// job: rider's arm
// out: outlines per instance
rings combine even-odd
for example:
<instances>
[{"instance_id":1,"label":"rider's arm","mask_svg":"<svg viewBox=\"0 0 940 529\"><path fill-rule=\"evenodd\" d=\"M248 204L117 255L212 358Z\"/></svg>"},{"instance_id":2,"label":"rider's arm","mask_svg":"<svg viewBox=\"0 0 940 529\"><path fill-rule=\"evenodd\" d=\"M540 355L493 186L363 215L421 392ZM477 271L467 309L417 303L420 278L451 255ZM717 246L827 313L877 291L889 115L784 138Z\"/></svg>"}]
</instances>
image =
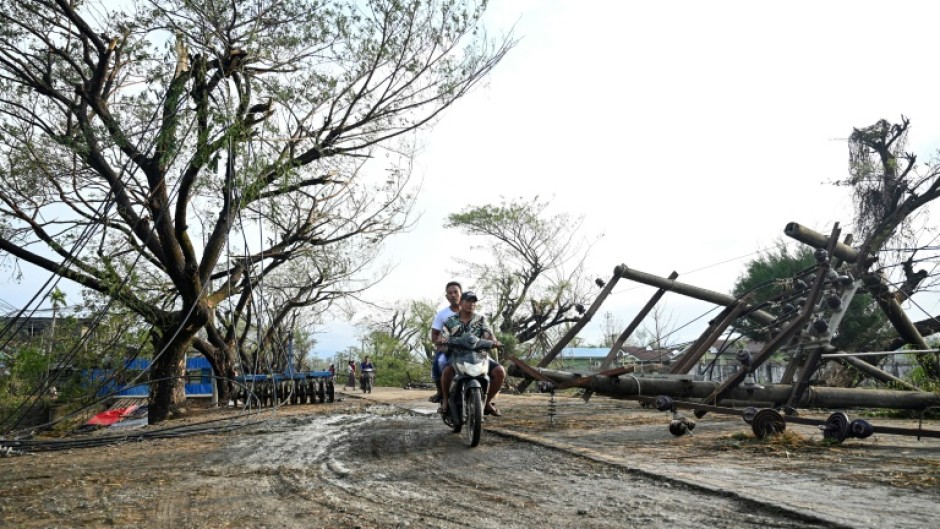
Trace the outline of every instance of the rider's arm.
<instances>
[{"instance_id":1,"label":"rider's arm","mask_svg":"<svg viewBox=\"0 0 940 529\"><path fill-rule=\"evenodd\" d=\"M484 316L482 319L482 338L487 339L493 341L495 345L499 346L502 345L496 337L492 330L488 325Z\"/></svg>"},{"instance_id":2,"label":"rider's arm","mask_svg":"<svg viewBox=\"0 0 940 529\"><path fill-rule=\"evenodd\" d=\"M434 343L442 344L446 343L449 338L451 334L451 330L444 323L441 330L437 331L437 341ZM432 328L432 337L434 332Z\"/></svg>"},{"instance_id":3,"label":"rider's arm","mask_svg":"<svg viewBox=\"0 0 940 529\"><path fill-rule=\"evenodd\" d=\"M484 339L486 339L491 340L494 344L494 345L498 347L502 346L501 342L496 338L496 336L489 332L485 332L487 333L484 333Z\"/></svg>"}]
</instances>

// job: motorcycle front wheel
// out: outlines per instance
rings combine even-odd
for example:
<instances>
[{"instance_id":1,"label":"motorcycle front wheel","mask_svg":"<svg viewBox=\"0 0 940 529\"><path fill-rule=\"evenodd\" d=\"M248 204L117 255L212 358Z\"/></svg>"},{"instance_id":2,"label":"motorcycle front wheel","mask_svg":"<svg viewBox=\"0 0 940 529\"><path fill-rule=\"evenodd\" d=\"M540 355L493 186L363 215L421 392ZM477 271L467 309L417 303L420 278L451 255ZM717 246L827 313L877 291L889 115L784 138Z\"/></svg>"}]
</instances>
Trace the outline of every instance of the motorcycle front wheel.
<instances>
[{"instance_id":1,"label":"motorcycle front wheel","mask_svg":"<svg viewBox=\"0 0 940 529\"><path fill-rule=\"evenodd\" d=\"M460 394L452 391L451 395L448 397L449 407L446 415L445 416L445 423L452 429L453 433L461 433L464 423L462 419L464 415L462 401L461 403Z\"/></svg>"},{"instance_id":2,"label":"motorcycle front wheel","mask_svg":"<svg viewBox=\"0 0 940 529\"><path fill-rule=\"evenodd\" d=\"M467 440L470 447L476 447L479 443L481 439L483 414L483 404L481 392L481 388L477 387L472 387L465 394L465 402L464 406L465 422L467 429Z\"/></svg>"}]
</instances>

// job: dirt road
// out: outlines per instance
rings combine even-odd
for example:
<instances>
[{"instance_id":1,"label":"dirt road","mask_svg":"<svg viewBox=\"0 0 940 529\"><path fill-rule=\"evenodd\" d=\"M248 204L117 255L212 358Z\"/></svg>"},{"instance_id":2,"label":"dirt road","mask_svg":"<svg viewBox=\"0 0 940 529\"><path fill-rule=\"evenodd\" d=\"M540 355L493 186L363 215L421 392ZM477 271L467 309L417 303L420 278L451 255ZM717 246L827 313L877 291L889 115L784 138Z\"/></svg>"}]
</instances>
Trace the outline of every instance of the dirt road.
<instances>
[{"instance_id":1,"label":"dirt road","mask_svg":"<svg viewBox=\"0 0 940 529\"><path fill-rule=\"evenodd\" d=\"M940 512L940 441L876 436L834 447L820 443L810 428L778 444L753 441L740 421L708 417L690 437L674 438L665 431L669 416L628 403L597 398L586 404L579 399L561 397L551 406L547 395L499 398L504 417L489 420L482 445L470 450L434 416L427 392L379 388L365 400L352 395L332 405L295 406L256 416L246 426L226 433L122 444L101 448L33 454L0 459L0 525L20 528L113 527L389 528L644 527L659 529L693 527L870 527L933 528Z\"/></svg>"}]
</instances>

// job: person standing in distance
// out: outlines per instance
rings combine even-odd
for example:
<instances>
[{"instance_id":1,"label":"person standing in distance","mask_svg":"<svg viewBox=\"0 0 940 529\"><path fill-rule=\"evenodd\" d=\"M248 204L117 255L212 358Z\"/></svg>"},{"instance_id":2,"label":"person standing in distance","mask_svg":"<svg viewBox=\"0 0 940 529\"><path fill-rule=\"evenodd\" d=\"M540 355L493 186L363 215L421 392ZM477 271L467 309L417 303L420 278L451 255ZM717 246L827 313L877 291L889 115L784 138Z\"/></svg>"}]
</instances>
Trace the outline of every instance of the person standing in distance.
<instances>
[{"instance_id":1,"label":"person standing in distance","mask_svg":"<svg viewBox=\"0 0 940 529\"><path fill-rule=\"evenodd\" d=\"M344 389L347 387L356 388L356 363L354 360L350 359L347 366L347 374L348 376L346 384L344 385Z\"/></svg>"},{"instance_id":2,"label":"person standing in distance","mask_svg":"<svg viewBox=\"0 0 940 529\"><path fill-rule=\"evenodd\" d=\"M442 373L447 361L445 354L447 346L438 343L445 322L452 316L457 315L459 308L459 303L462 293L462 287L459 282L451 281L445 287L445 297L450 304L438 312L432 322L431 329L431 340L435 347L435 353L432 359L432 370L431 374L436 388L436 394L429 399L433 403L441 403L443 392L441 384Z\"/></svg>"}]
</instances>

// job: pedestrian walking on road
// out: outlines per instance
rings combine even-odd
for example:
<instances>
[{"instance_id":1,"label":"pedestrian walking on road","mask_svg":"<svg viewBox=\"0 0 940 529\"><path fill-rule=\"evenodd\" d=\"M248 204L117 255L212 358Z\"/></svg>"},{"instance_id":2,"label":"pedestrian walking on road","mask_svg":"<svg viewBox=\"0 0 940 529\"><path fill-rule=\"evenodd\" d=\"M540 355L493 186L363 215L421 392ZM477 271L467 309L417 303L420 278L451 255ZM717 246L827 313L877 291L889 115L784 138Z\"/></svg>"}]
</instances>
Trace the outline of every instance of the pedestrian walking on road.
<instances>
[{"instance_id":1,"label":"pedestrian walking on road","mask_svg":"<svg viewBox=\"0 0 940 529\"><path fill-rule=\"evenodd\" d=\"M350 388L355 389L357 385L356 378L356 364L354 360L349 360L347 368L348 375L348 379L346 384L344 385L344 389L347 387L352 387Z\"/></svg>"}]
</instances>

